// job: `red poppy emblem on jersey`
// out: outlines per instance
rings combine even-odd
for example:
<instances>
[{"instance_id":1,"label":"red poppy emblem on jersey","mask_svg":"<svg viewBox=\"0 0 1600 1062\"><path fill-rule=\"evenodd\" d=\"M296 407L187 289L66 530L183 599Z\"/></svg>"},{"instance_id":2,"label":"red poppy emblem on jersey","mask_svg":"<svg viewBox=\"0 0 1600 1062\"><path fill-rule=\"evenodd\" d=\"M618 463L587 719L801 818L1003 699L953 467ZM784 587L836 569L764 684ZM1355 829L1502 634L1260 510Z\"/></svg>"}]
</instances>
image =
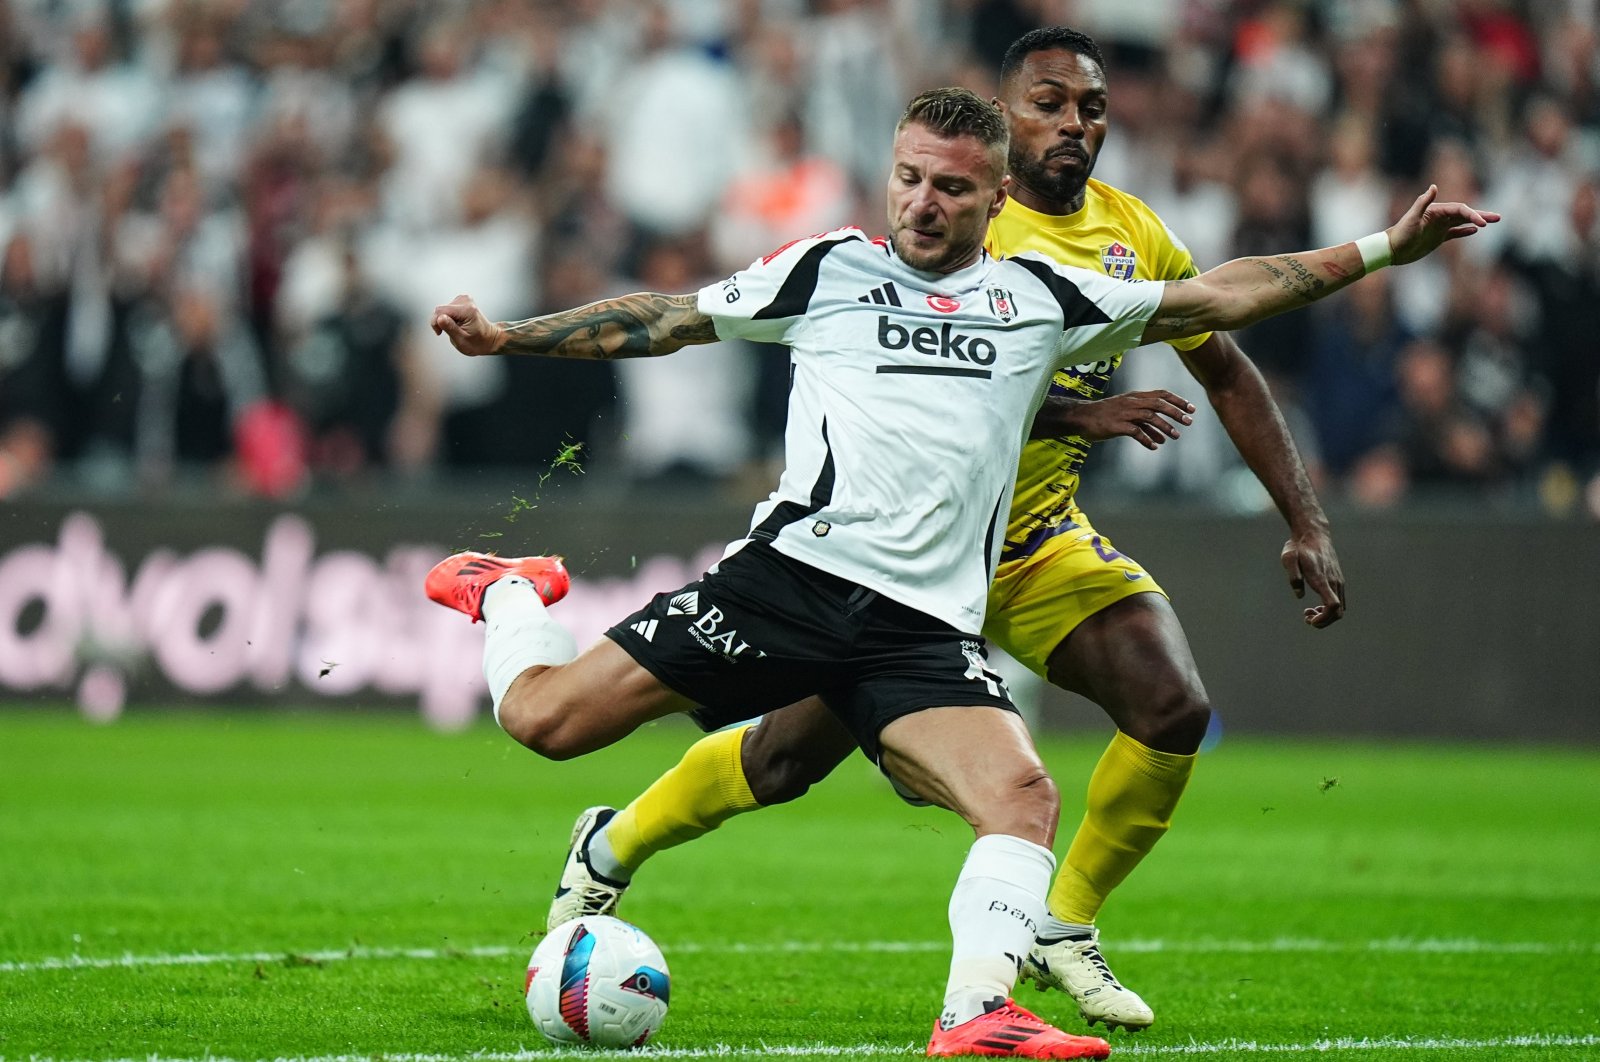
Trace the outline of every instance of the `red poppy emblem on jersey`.
<instances>
[{"instance_id":1,"label":"red poppy emblem on jersey","mask_svg":"<svg viewBox=\"0 0 1600 1062\"><path fill-rule=\"evenodd\" d=\"M1114 279L1127 281L1133 277L1136 263L1136 254L1134 250L1118 241L1103 249L1101 257L1104 269Z\"/></svg>"},{"instance_id":2,"label":"red poppy emblem on jersey","mask_svg":"<svg viewBox=\"0 0 1600 1062\"><path fill-rule=\"evenodd\" d=\"M953 313L960 309L960 301L951 298L935 295L929 295L926 299L929 306L940 313Z\"/></svg>"}]
</instances>

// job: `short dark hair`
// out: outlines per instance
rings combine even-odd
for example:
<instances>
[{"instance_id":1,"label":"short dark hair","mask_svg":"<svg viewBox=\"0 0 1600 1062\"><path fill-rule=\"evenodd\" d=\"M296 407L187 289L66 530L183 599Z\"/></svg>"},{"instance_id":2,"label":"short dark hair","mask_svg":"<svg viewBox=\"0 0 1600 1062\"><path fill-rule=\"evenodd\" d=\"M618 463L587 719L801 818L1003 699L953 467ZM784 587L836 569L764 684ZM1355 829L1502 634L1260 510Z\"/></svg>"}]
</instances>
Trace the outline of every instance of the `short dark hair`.
<instances>
[{"instance_id":1,"label":"short dark hair","mask_svg":"<svg viewBox=\"0 0 1600 1062\"><path fill-rule=\"evenodd\" d=\"M1106 64L1100 49L1093 38L1082 32L1063 26L1050 26L1033 29L1014 41L1007 49L1002 59L1000 70L1001 83L1006 83L1015 75L1029 55L1041 51L1061 50L1070 51L1091 59L1100 69L1103 77L1106 71Z\"/></svg>"},{"instance_id":2,"label":"short dark hair","mask_svg":"<svg viewBox=\"0 0 1600 1062\"><path fill-rule=\"evenodd\" d=\"M944 87L925 91L911 100L896 127L897 132L914 121L945 137L972 135L990 149L997 149L1003 159L1009 145L1009 129L999 109L966 88Z\"/></svg>"}]
</instances>

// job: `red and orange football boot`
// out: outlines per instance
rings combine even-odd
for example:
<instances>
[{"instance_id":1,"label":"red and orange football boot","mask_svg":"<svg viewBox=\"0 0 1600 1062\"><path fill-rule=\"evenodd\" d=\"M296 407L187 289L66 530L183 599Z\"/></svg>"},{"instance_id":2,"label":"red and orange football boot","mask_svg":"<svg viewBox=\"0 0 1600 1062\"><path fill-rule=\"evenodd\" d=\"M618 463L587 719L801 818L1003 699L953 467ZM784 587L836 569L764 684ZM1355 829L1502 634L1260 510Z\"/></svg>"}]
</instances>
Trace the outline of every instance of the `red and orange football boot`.
<instances>
[{"instance_id":1,"label":"red and orange football boot","mask_svg":"<svg viewBox=\"0 0 1600 1062\"><path fill-rule=\"evenodd\" d=\"M509 575L517 575L528 579L546 605L554 604L568 593L571 581L560 557L550 556L504 558L482 553L467 551L447 557L432 568L425 579L425 590L429 599L468 615L475 622L482 619L482 601L487 588L499 579Z\"/></svg>"},{"instance_id":2,"label":"red and orange football boot","mask_svg":"<svg viewBox=\"0 0 1600 1062\"><path fill-rule=\"evenodd\" d=\"M979 1056L1048 1059L1105 1059L1111 1054L1111 1044L1100 1038L1071 1035L1050 1025L1008 999L1003 1004L986 1013L947 1030L941 1029L936 1022L927 1051L929 1057L952 1056Z\"/></svg>"}]
</instances>

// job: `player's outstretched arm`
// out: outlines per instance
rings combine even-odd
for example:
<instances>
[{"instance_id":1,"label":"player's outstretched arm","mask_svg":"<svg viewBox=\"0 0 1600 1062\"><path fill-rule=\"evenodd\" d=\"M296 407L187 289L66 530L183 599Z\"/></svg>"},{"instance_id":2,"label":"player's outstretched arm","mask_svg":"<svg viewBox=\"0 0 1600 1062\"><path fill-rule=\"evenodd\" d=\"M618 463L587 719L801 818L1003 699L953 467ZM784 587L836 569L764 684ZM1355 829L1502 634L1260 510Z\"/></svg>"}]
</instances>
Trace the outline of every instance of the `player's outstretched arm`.
<instances>
[{"instance_id":1,"label":"player's outstretched arm","mask_svg":"<svg viewBox=\"0 0 1600 1062\"><path fill-rule=\"evenodd\" d=\"M1424 257L1449 240L1465 237L1500 218L1496 212L1480 211L1460 203L1436 203L1437 188L1431 185L1393 227L1358 241L1312 251L1232 260L1189 280L1167 282L1159 307L1143 333L1143 342L1186 337L1210 331L1233 330L1326 297L1382 265L1410 263Z\"/></svg>"},{"instance_id":2,"label":"player's outstretched arm","mask_svg":"<svg viewBox=\"0 0 1600 1062\"><path fill-rule=\"evenodd\" d=\"M717 338L712 318L698 311L696 294L676 295L637 293L591 303L579 308L517 322L497 323L489 320L468 295L461 295L435 309L431 323L434 333L445 335L459 352L473 356L496 354L528 354L601 360L664 355L690 345L713 342Z\"/></svg>"}]
</instances>

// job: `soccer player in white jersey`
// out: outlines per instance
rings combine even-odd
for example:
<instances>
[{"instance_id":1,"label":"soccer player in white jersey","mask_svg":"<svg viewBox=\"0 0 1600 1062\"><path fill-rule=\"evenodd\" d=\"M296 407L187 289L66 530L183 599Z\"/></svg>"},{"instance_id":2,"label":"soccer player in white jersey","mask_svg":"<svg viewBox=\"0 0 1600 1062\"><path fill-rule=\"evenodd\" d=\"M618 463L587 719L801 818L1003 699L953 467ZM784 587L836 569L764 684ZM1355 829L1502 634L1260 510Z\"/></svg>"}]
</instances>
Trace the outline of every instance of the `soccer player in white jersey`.
<instances>
[{"instance_id":1,"label":"soccer player in white jersey","mask_svg":"<svg viewBox=\"0 0 1600 1062\"><path fill-rule=\"evenodd\" d=\"M689 295L635 294L520 323L494 324L464 295L436 310L432 325L463 353L603 358L667 354L688 344L740 336L790 345L794 371L783 474L777 489L711 573L679 590L661 594L583 654L545 608L565 591L565 573L552 558L504 561L468 553L445 559L428 575L429 596L488 624L484 663L498 722L521 743L549 758L568 759L609 745L651 719L686 711L708 728L818 693L898 787L962 815L977 834L950 899L953 961L928 1054L1061 1058L1106 1057L1106 1041L1061 1033L1007 998L1044 912L1060 801L1000 680L986 666L979 631L1021 446L1054 370L1156 340L1238 327L1326 296L1381 265L1411 261L1498 218L1459 204L1436 204L1430 188L1392 229L1335 248L1227 263L1188 281L1130 284L1029 254L996 261L982 250L988 224L1006 201L1007 129L998 111L964 89L937 89L915 98L896 130L886 241L849 228L794 242L725 281Z\"/></svg>"},{"instance_id":2,"label":"soccer player in white jersey","mask_svg":"<svg viewBox=\"0 0 1600 1062\"><path fill-rule=\"evenodd\" d=\"M1067 845L1047 900L1048 913L1020 976L1069 993L1086 1023L1139 1030L1156 1021L1152 1006L1116 977L1100 948L1097 918L1108 898L1164 837L1191 777L1212 710L1179 616L1151 571L1117 549L1077 503L1092 441L1128 433L1153 449L1193 408L1171 393L1136 393L1104 398L1122 355L1058 372L1021 458L1001 557L990 591L983 635L1038 675L1101 706L1117 729L1087 780L1083 819ZM1132 281L1188 279L1198 272L1188 250L1145 203L1090 176L1109 128L1110 95L1104 59L1093 39L1069 27L1036 28L1011 43L1001 64L999 104L1010 128L1010 188L1006 205L990 224L986 248L999 257L1029 251ZM810 698L746 725L709 733L621 810L601 805L580 813L547 917L552 927L584 914L614 914L636 873L654 855L703 835L735 816L797 799L853 753L854 738L818 698ZM1285 518L1290 535L1279 556L1293 591L1321 598L1303 617L1315 629L1340 619L1345 590L1328 523L1264 378L1230 336L1217 333L1168 341L1203 387L1218 418Z\"/></svg>"}]
</instances>

